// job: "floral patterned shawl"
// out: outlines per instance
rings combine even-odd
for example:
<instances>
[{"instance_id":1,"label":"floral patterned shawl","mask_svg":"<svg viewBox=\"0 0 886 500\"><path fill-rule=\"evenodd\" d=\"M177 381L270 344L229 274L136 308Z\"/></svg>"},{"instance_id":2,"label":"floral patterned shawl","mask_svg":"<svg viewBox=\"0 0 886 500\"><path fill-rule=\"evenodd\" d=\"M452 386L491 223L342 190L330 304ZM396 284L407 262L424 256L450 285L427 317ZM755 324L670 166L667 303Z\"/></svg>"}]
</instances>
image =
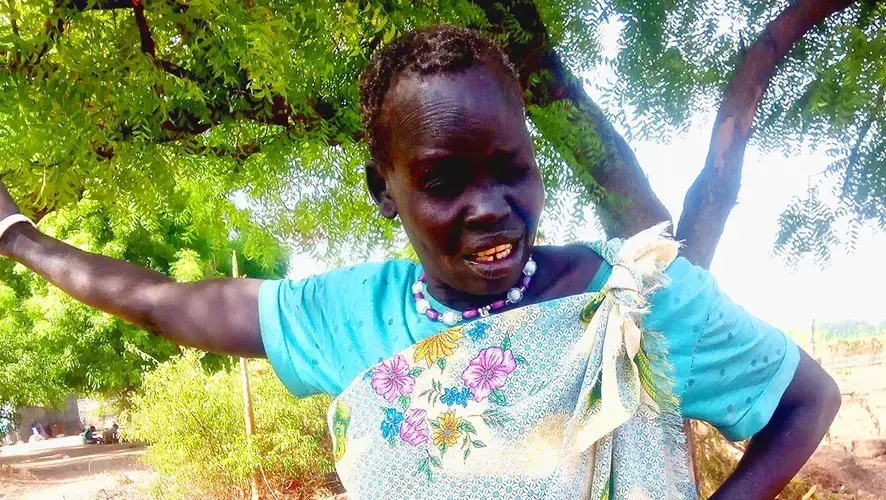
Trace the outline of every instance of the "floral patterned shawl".
<instances>
[{"instance_id":1,"label":"floral patterned shawl","mask_svg":"<svg viewBox=\"0 0 886 500\"><path fill-rule=\"evenodd\" d=\"M577 295L512 310L441 331L365 371L332 403L329 413L337 471L351 498L448 498L665 499L697 497L687 461L679 404L672 392L663 340L654 333L640 331L638 324L647 304L646 296L667 279L662 271L677 257L678 244L664 236L665 226L657 226L626 240L600 245L595 249L612 265L612 274L600 292Z\"/></svg>"}]
</instances>

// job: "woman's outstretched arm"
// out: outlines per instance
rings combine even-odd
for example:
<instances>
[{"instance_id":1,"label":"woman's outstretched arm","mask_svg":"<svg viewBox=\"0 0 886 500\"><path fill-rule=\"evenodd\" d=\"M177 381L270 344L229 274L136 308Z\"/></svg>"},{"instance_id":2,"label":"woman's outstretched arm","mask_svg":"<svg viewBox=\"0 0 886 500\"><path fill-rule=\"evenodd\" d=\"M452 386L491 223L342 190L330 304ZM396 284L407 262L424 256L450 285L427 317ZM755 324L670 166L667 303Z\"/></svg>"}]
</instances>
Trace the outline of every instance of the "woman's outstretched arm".
<instances>
[{"instance_id":1,"label":"woman's outstretched arm","mask_svg":"<svg viewBox=\"0 0 886 500\"><path fill-rule=\"evenodd\" d=\"M261 281L246 279L219 279L188 283L178 283L163 275L148 269L122 261L82 251L42 233L28 224L19 223L12 226L0 239L0 254L19 262L46 279L79 301L144 328L179 344L218 353L257 357L265 356L261 339L258 311L258 293ZM19 211L4 184L0 181L0 220Z\"/></svg>"}]
</instances>

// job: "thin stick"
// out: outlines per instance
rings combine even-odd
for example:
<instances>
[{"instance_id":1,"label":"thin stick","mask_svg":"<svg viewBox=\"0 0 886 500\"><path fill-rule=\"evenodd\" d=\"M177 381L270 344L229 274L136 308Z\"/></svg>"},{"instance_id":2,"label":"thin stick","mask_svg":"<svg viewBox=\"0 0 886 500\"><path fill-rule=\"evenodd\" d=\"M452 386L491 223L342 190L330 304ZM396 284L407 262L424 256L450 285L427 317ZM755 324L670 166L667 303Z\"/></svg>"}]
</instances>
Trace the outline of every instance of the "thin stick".
<instances>
[{"instance_id":1,"label":"thin stick","mask_svg":"<svg viewBox=\"0 0 886 500\"><path fill-rule=\"evenodd\" d=\"M244 417L247 439L251 450L252 437L255 433L255 423L250 384L248 372L248 364L246 358L242 357L239 360L241 377L241 381L243 397ZM257 475L254 470L251 479L251 498L254 500L259 500L259 492ZM234 278L240 278L239 269L236 250L232 254L232 273Z\"/></svg>"}]
</instances>

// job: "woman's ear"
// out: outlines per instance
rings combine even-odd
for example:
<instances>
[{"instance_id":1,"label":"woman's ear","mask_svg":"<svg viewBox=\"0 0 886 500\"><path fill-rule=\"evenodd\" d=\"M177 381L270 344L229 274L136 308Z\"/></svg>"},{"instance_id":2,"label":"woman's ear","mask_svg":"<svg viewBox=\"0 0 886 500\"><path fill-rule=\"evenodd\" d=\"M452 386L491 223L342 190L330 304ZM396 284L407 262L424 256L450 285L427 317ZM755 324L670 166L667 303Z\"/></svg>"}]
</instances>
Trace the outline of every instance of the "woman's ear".
<instances>
[{"instance_id":1,"label":"woman's ear","mask_svg":"<svg viewBox=\"0 0 886 500\"><path fill-rule=\"evenodd\" d=\"M382 216L389 219L393 219L397 217L397 210L394 202L389 193L387 180L382 171L382 167L376 160L370 159L365 164L366 181L371 195L377 205Z\"/></svg>"}]
</instances>

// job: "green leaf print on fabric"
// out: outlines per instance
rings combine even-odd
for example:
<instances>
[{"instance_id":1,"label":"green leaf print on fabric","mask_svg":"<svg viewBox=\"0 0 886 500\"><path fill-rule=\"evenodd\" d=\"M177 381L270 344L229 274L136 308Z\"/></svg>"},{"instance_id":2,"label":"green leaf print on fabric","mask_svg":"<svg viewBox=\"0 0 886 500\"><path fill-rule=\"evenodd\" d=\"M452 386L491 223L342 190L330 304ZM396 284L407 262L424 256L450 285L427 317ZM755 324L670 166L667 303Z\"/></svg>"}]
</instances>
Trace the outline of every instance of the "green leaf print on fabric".
<instances>
[{"instance_id":1,"label":"green leaf print on fabric","mask_svg":"<svg viewBox=\"0 0 886 500\"><path fill-rule=\"evenodd\" d=\"M484 423L491 428L501 428L513 423L515 420L499 409L486 409L480 416Z\"/></svg>"},{"instance_id":2,"label":"green leaf print on fabric","mask_svg":"<svg viewBox=\"0 0 886 500\"><path fill-rule=\"evenodd\" d=\"M411 401L411 397L410 396L406 396L405 395L399 397L398 402L399 405L404 411L408 409L410 405Z\"/></svg>"},{"instance_id":3,"label":"green leaf print on fabric","mask_svg":"<svg viewBox=\"0 0 886 500\"><path fill-rule=\"evenodd\" d=\"M642 346L635 357L635 360L638 370L640 382L643 388L652 399L660 406L664 408L669 408L679 403L676 397L668 393L664 393L656 388L650 360Z\"/></svg>"},{"instance_id":4,"label":"green leaf print on fabric","mask_svg":"<svg viewBox=\"0 0 886 500\"><path fill-rule=\"evenodd\" d=\"M584 411L585 415L591 412L595 404L599 403L602 399L602 373L589 393L585 404Z\"/></svg>"},{"instance_id":5,"label":"green leaf print on fabric","mask_svg":"<svg viewBox=\"0 0 886 500\"><path fill-rule=\"evenodd\" d=\"M491 392L488 399L490 403L494 404L498 406L509 406L509 403L506 397L500 390L496 389Z\"/></svg>"},{"instance_id":6,"label":"green leaf print on fabric","mask_svg":"<svg viewBox=\"0 0 886 500\"><path fill-rule=\"evenodd\" d=\"M594 315L602 303L606 296L604 293L596 293L591 298L587 304L585 305L580 314L580 322L585 329L590 323Z\"/></svg>"},{"instance_id":7,"label":"green leaf print on fabric","mask_svg":"<svg viewBox=\"0 0 886 500\"><path fill-rule=\"evenodd\" d=\"M351 416L351 412L349 408L340 401L337 402L335 411L333 417L333 423L334 457L335 462L340 460L344 457L346 450L346 438L347 430L350 424Z\"/></svg>"}]
</instances>

